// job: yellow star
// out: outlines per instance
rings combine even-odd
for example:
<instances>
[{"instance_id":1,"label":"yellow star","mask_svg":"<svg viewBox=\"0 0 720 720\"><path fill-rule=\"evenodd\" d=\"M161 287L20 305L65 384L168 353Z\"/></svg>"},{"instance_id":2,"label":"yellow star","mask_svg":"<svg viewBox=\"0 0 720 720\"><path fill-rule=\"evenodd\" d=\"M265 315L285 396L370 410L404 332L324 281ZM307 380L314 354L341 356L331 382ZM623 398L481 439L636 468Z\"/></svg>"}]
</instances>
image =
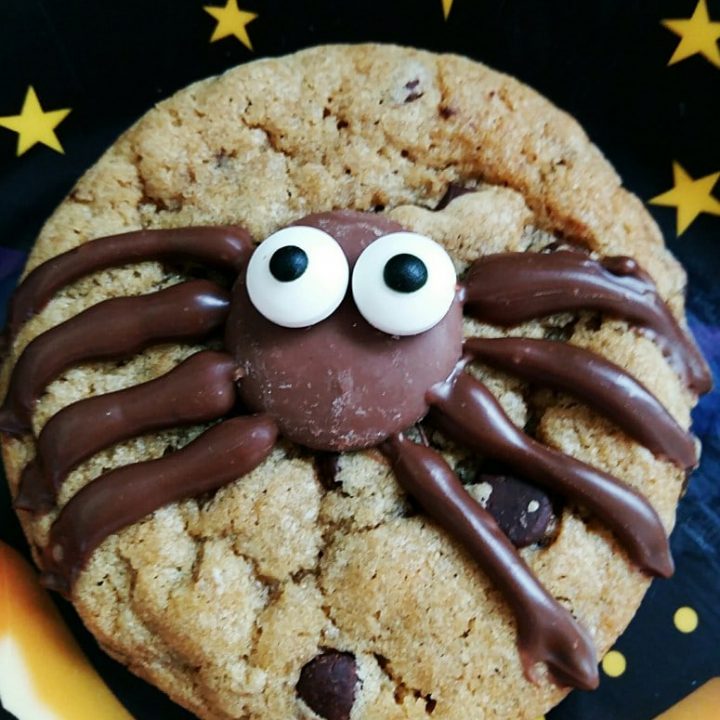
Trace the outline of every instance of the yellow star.
<instances>
[{"instance_id":1,"label":"yellow star","mask_svg":"<svg viewBox=\"0 0 720 720\"><path fill-rule=\"evenodd\" d=\"M44 112L33 87L29 85L20 115L0 117L0 126L18 133L17 156L21 156L36 144L41 143L60 153L65 153L54 131L72 110L66 109Z\"/></svg>"},{"instance_id":2,"label":"yellow star","mask_svg":"<svg viewBox=\"0 0 720 720\"><path fill-rule=\"evenodd\" d=\"M442 0L443 11L445 19L446 20L448 19L453 3L454 0Z\"/></svg>"},{"instance_id":3,"label":"yellow star","mask_svg":"<svg viewBox=\"0 0 720 720\"><path fill-rule=\"evenodd\" d=\"M663 20L662 24L674 33L680 36L681 40L667 65L674 64L695 54L700 54L716 67L720 69L720 50L716 42L720 37L720 22L714 22L710 20L707 7L706 0L699 0L691 19L677 19Z\"/></svg>"},{"instance_id":4,"label":"yellow star","mask_svg":"<svg viewBox=\"0 0 720 720\"><path fill-rule=\"evenodd\" d=\"M710 194L720 175L720 171L695 180L689 176L679 163L673 162L674 188L649 200L651 204L675 207L677 211L677 235L680 236L690 225L700 213L704 212L720 216L720 202Z\"/></svg>"},{"instance_id":5,"label":"yellow star","mask_svg":"<svg viewBox=\"0 0 720 720\"><path fill-rule=\"evenodd\" d=\"M237 0L227 0L225 7L203 6L205 11L218 21L217 25L209 41L214 42L229 36L234 36L244 44L249 50L253 49L246 27L249 23L259 16L255 13L249 12L238 9Z\"/></svg>"}]
</instances>

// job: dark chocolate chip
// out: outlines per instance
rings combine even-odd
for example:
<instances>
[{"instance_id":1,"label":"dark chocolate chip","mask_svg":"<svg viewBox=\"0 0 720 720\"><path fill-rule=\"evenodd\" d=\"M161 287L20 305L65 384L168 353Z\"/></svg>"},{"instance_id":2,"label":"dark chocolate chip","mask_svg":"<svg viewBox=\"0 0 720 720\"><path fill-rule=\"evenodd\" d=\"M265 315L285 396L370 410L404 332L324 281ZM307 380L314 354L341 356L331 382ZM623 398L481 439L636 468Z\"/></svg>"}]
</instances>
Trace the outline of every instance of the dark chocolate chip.
<instances>
[{"instance_id":1,"label":"dark chocolate chip","mask_svg":"<svg viewBox=\"0 0 720 720\"><path fill-rule=\"evenodd\" d=\"M315 457L315 467L318 479L320 483L326 490L331 491L336 489L341 485L336 478L339 467L339 453L318 451Z\"/></svg>"},{"instance_id":2,"label":"dark chocolate chip","mask_svg":"<svg viewBox=\"0 0 720 720\"><path fill-rule=\"evenodd\" d=\"M414 80L407 82L404 87L411 92L406 96L404 103L412 102L422 97L425 94L416 90L420 83L420 79L414 79Z\"/></svg>"},{"instance_id":3,"label":"dark chocolate chip","mask_svg":"<svg viewBox=\"0 0 720 720\"><path fill-rule=\"evenodd\" d=\"M443 197L435 208L435 211L440 211L444 209L455 199L465 194L475 192L474 189L465 187L454 183L450 183Z\"/></svg>"},{"instance_id":4,"label":"dark chocolate chip","mask_svg":"<svg viewBox=\"0 0 720 720\"><path fill-rule=\"evenodd\" d=\"M309 662L302 668L296 688L298 696L317 714L326 720L349 720L355 697L357 681L357 669L354 654L333 650L326 650Z\"/></svg>"},{"instance_id":5,"label":"dark chocolate chip","mask_svg":"<svg viewBox=\"0 0 720 720\"><path fill-rule=\"evenodd\" d=\"M551 536L558 521L550 497L542 490L524 481L509 475L489 475L483 474L478 476L477 481L488 483L492 489L486 508L495 519L502 530L516 547L524 547L532 544L546 542Z\"/></svg>"}]
</instances>

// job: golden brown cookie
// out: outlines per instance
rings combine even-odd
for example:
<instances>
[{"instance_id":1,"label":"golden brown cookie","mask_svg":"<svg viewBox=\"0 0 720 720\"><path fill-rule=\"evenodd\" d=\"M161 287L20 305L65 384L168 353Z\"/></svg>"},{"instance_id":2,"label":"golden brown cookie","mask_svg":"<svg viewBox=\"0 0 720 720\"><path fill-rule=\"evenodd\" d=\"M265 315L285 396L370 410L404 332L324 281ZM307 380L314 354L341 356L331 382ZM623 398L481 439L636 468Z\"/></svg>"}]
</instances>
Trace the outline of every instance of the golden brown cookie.
<instances>
[{"instance_id":1,"label":"golden brown cookie","mask_svg":"<svg viewBox=\"0 0 720 720\"><path fill-rule=\"evenodd\" d=\"M539 665L536 685L523 672L512 608L462 544L408 500L391 468L392 453L373 448L329 455L280 439L264 461L246 475L216 490L165 506L103 540L75 579L70 596L82 619L109 653L203 718L441 718L536 718L566 695ZM131 230L227 225L242 226L258 241L312 213L345 209L375 213L444 245L466 286L477 258L502 253L576 253L594 264L613 256L631 256L650 277L681 326L685 277L650 217L572 118L517 81L464 58L388 46L317 47L285 58L257 61L188 87L152 110L116 142L78 184L45 225L36 243L27 270L88 241ZM409 436L428 445L462 479L469 494L492 510L537 578L586 631L600 658L631 620L650 581L607 526L585 507L535 490L467 448L447 423L425 424ZM669 533L686 472L574 397L496 369L487 361L472 361L468 373L490 390L512 422L542 444L617 478L645 496ZM609 360L641 381L685 431L696 394L668 361L656 334L637 332L637 323L595 311L553 313L509 329L467 316L465 337L517 337L568 343ZM202 347L222 347L213 340L155 345L124 360L85 362L64 371L46 387L32 410L32 434L3 438L4 459L13 494L35 452L35 440L48 420L73 402L158 379ZM56 292L48 304L19 328L2 373L6 387L13 367L31 340L103 300L144 295L176 285L198 270L162 262L137 262L92 273ZM82 487L116 468L163 457L199 436L205 423L142 435L99 452L69 473L50 512L18 513L38 559L45 553L52 522ZM524 499L516 513L500 497Z\"/></svg>"}]
</instances>

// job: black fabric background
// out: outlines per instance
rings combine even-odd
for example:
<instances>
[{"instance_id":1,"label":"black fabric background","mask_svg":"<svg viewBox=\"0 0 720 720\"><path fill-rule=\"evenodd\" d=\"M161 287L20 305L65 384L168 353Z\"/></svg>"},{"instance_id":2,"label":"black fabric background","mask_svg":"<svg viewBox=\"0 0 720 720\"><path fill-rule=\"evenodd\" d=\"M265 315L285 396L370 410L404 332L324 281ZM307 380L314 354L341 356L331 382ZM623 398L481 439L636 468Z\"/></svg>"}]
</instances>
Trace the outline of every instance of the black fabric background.
<instances>
[{"instance_id":1,"label":"black fabric background","mask_svg":"<svg viewBox=\"0 0 720 720\"><path fill-rule=\"evenodd\" d=\"M234 38L209 43L216 22L201 9L204 4L224 5L223 0L0 0L0 115L18 114L28 86L33 85L45 110L72 107L72 114L57 128L65 156L38 145L20 158L15 157L16 134L0 129L0 246L26 252L45 219L79 176L125 128L157 101L189 83L256 57L280 55L319 43L381 41L461 53L519 77L575 116L617 168L629 188L645 200L672 188L673 159L696 178L720 170L720 70L698 55L670 67L666 64L680 39L659 24L662 18L688 18L697 0L598 0L592 3L555 0L456 0L446 23L439 0L368 0L361 2L282 0L239 0L240 7L260 14L247 28L256 50L253 54ZM618 679L604 677L597 693L575 693L548 717L554 720L649 720L708 678L720 674L720 560L717 549L720 538L720 399L715 391L696 410L696 431L704 441L704 459L681 506L673 544L678 570L673 580L655 582L631 627L616 645L628 660L628 670ZM716 372L720 358L720 218L703 215L677 240L674 210L650 206L673 250L689 271L689 319ZM137 720L186 718L190 716L101 653L66 603L57 603L96 667ZM26 550L3 483L0 492L0 538ZM18 270L17 253L0 253L0 313ZM672 624L673 611L685 604L697 609L701 621L696 633L681 635ZM720 0L707 0L710 16L720 21Z\"/></svg>"}]
</instances>

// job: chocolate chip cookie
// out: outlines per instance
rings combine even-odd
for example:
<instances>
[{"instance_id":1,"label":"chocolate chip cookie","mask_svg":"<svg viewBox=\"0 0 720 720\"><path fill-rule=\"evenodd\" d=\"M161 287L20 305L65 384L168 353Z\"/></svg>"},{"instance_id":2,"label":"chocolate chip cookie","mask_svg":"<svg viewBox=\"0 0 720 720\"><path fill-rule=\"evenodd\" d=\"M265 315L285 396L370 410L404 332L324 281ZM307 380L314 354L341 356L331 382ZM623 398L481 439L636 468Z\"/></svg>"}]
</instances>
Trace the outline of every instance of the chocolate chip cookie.
<instances>
[{"instance_id":1,"label":"chocolate chip cookie","mask_svg":"<svg viewBox=\"0 0 720 720\"><path fill-rule=\"evenodd\" d=\"M683 323L684 276L650 217L574 121L524 85L467 59L387 46L322 46L284 58L258 61L188 87L146 114L80 181L42 230L10 310L0 427L11 490L47 585L68 595L105 650L203 718L536 718L572 688L596 686L598 660L629 622L651 579L674 571L667 540L686 474L698 461L688 411L710 382L708 370Z\"/></svg>"}]
</instances>

